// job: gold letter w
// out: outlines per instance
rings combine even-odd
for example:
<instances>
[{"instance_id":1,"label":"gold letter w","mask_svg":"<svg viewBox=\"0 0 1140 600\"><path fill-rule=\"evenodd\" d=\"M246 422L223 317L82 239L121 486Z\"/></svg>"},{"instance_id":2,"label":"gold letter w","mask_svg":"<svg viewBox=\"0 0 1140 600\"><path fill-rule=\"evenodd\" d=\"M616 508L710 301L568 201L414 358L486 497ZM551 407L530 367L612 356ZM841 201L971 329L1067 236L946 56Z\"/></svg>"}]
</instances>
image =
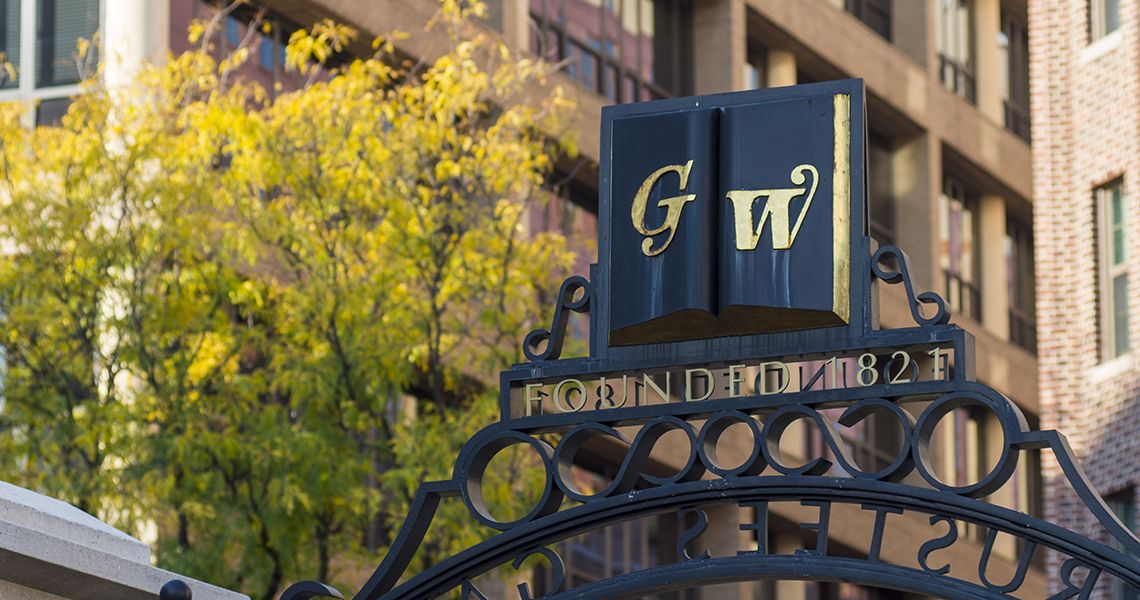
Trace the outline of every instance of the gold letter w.
<instances>
[{"instance_id":1,"label":"gold letter w","mask_svg":"<svg viewBox=\"0 0 1140 600\"><path fill-rule=\"evenodd\" d=\"M755 250L766 222L771 218L772 224L772 242L774 251L790 249L796 238L811 205L818 183L818 172L812 165L802 164L792 170L790 178L793 185L802 186L806 181L805 172L810 172L812 176L810 191L803 187L761 190L735 190L727 193L727 199L732 202L736 236L736 246L738 250ZM807 198L794 226L790 228L789 208L791 200L802 195L807 190ZM757 226L753 229L753 207L756 200L763 197L768 198Z\"/></svg>"}]
</instances>

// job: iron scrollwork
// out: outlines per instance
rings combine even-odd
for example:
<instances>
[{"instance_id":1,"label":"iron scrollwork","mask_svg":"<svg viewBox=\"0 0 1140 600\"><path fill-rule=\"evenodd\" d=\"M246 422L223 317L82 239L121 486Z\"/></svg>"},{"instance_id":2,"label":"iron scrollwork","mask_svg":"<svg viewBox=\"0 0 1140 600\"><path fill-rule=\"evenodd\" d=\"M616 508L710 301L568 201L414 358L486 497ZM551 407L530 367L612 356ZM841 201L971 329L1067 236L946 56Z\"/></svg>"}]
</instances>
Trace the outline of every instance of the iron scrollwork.
<instances>
[{"instance_id":1,"label":"iron scrollwork","mask_svg":"<svg viewBox=\"0 0 1140 600\"><path fill-rule=\"evenodd\" d=\"M393 544L354 600L430 599L457 589L471 597L480 597L473 577L539 555L555 575L543 598L614 598L683 583L790 577L834 578L930 593L947 598L1007 598L1023 584L1031 555L1040 546L1061 554L1060 583L1066 588L1053 598L1088 598L1102 572L1140 590L1140 541L1116 519L1087 479L1061 433L1031 430L1020 408L996 390L972 380L967 364L971 338L950 321L945 301L934 292L914 293L905 253L887 246L870 256L868 274L890 284L903 282L917 328L872 332L848 350L883 356L884 378L856 376L854 388L809 384L780 395L767 394L758 383L750 393L696 401L600 406L586 411L584 399L552 414L504 411L502 420L479 431L461 447L452 476L448 480L422 482ZM700 505L726 503L765 508L770 501L798 501L819 511L817 548L791 557L759 551L724 557L689 552L679 543L678 561L566 590L562 560L550 545L605 525L652 514L671 513L686 517L680 539L691 540L709 521ZM1112 546L1020 512L982 501L1011 480L1023 450L1051 450L1073 490L1112 538ZM948 577L948 570L928 563L930 552L954 542L939 537L919 548L918 569L879 561L885 522L904 513L928 514L931 525L942 523L956 533L958 520L987 528L978 582ZM987 413L999 426L1002 442L993 467L972 482L940 480L931 455L937 425L958 408ZM582 368L598 377L622 367L577 359L558 360L569 311L587 311L591 290L587 279L574 276L562 284L551 330L531 331L523 346L532 363L515 367L504 382L571 377ZM532 507L518 520L494 519L482 495L483 479L495 454L517 444L529 447L537 458L532 467L542 470L542 487ZM472 518L499 533L400 582L443 500L462 501ZM853 504L876 515L868 560L833 557L826 553L827 518L832 504ZM840 431L857 427L873 415L890 417L901 432L898 449L883 466L859 464ZM613 480L596 490L583 490L573 479L578 450L597 438L609 438L626 449ZM1024 540L1013 579L997 584L984 574L997 531ZM780 439L795 421L803 421L818 434L820 452L794 465L781 454ZM743 424L749 443L739 464L725 464L716 453L725 431ZM896 349L934 344L935 371L946 376L920 379L909 355ZM681 457L670 474L650 469L648 457L666 434ZM340 598L337 590L311 581L290 586L281 599ZM832 347L804 347L801 355L817 357L837 350ZM519 598L532 599L534 590L519 586ZM630 440L619 427L639 427ZM936 308L932 317L922 315L923 304ZM767 521L740 525L758 531ZM954 365L938 363L939 357L954 357ZM510 404L510 390L503 391L503 402Z\"/></svg>"},{"instance_id":2,"label":"iron scrollwork","mask_svg":"<svg viewBox=\"0 0 1140 600\"><path fill-rule=\"evenodd\" d=\"M908 307L916 323L921 326L926 327L948 324L951 316L945 300L935 292L922 292L916 295L910 275L909 264L909 258L902 250L894 246L883 246L876 251L871 260L871 268L874 275L886 283L891 284L903 283L908 299ZM935 312L933 316L927 317L922 314L922 304L934 306ZM884 262L886 258L892 258L896 261L897 269L892 271Z\"/></svg>"},{"instance_id":3,"label":"iron scrollwork","mask_svg":"<svg viewBox=\"0 0 1140 600\"><path fill-rule=\"evenodd\" d=\"M535 329L526 335L523 345L523 352L530 361L556 360L561 356L569 317L569 311L580 313L588 311L591 293L590 282L584 277L575 275L568 278L561 285L551 327L547 329ZM545 341L545 346L542 351L537 350Z\"/></svg>"}]
</instances>

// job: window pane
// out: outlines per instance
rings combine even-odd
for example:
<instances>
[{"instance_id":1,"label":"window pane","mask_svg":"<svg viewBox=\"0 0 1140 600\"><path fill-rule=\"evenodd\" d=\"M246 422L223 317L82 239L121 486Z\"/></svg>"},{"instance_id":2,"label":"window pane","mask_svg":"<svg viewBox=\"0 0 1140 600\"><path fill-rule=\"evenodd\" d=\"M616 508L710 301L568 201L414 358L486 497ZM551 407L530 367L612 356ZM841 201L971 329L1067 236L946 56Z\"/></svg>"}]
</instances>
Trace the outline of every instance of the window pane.
<instances>
[{"instance_id":1,"label":"window pane","mask_svg":"<svg viewBox=\"0 0 1140 600\"><path fill-rule=\"evenodd\" d=\"M891 0L846 0L846 10L851 13L884 38L891 40Z\"/></svg>"},{"instance_id":2,"label":"window pane","mask_svg":"<svg viewBox=\"0 0 1140 600\"><path fill-rule=\"evenodd\" d=\"M225 18L225 26L224 24L226 46L230 48L236 48L240 42L241 38L240 25L236 17L230 15Z\"/></svg>"},{"instance_id":3,"label":"window pane","mask_svg":"<svg viewBox=\"0 0 1140 600\"><path fill-rule=\"evenodd\" d=\"M1112 280L1114 313L1113 322L1115 341L1115 353L1118 357L1129 349L1128 320L1128 294L1127 275L1118 275Z\"/></svg>"},{"instance_id":4,"label":"window pane","mask_svg":"<svg viewBox=\"0 0 1140 600\"><path fill-rule=\"evenodd\" d=\"M487 0L485 3L487 12L486 13L485 19L490 26L496 30L503 31L503 4L502 0Z\"/></svg>"},{"instance_id":5,"label":"window pane","mask_svg":"<svg viewBox=\"0 0 1140 600\"><path fill-rule=\"evenodd\" d=\"M1123 264L1125 256L1124 231L1122 227L1116 225L1113 229L1112 235L1113 237L1113 266Z\"/></svg>"},{"instance_id":6,"label":"window pane","mask_svg":"<svg viewBox=\"0 0 1140 600\"><path fill-rule=\"evenodd\" d=\"M1120 185L1117 185L1112 188L1112 224L1115 226L1123 222L1123 218L1122 190Z\"/></svg>"},{"instance_id":7,"label":"window pane","mask_svg":"<svg viewBox=\"0 0 1140 600\"><path fill-rule=\"evenodd\" d=\"M532 51L553 62L564 61L566 73L585 87L614 101L621 102L687 93L691 83L691 4L683 0L529 0L531 23L537 34L531 38Z\"/></svg>"},{"instance_id":8,"label":"window pane","mask_svg":"<svg viewBox=\"0 0 1140 600\"><path fill-rule=\"evenodd\" d=\"M949 88L972 103L975 97L974 86L972 0L938 0L937 20L938 24L938 43L940 80Z\"/></svg>"},{"instance_id":9,"label":"window pane","mask_svg":"<svg viewBox=\"0 0 1140 600\"><path fill-rule=\"evenodd\" d=\"M70 98L56 98L58 99L42 100L37 106L35 120L36 126L49 126L58 125L72 102Z\"/></svg>"},{"instance_id":10,"label":"window pane","mask_svg":"<svg viewBox=\"0 0 1140 600\"><path fill-rule=\"evenodd\" d=\"M868 198L871 235L882 245L895 243L895 205L892 186L893 179L891 141L872 132L868 137L868 155L867 176L869 192Z\"/></svg>"},{"instance_id":11,"label":"window pane","mask_svg":"<svg viewBox=\"0 0 1140 600\"><path fill-rule=\"evenodd\" d=\"M1120 21L1119 12L1120 4L1119 0L1103 0L1103 6L1104 34L1108 34L1113 32L1119 28Z\"/></svg>"},{"instance_id":12,"label":"window pane","mask_svg":"<svg viewBox=\"0 0 1140 600\"><path fill-rule=\"evenodd\" d=\"M1125 233L1123 219L1124 204L1122 196L1121 186L1117 186L1112 190L1111 203L1111 222L1112 244L1112 265L1118 265L1123 264L1125 257Z\"/></svg>"},{"instance_id":13,"label":"window pane","mask_svg":"<svg viewBox=\"0 0 1140 600\"><path fill-rule=\"evenodd\" d=\"M36 16L37 28L36 61L36 87L42 87L73 84L80 82L80 75L77 63L76 43L80 38L91 40L99 26L99 0L38 0Z\"/></svg>"},{"instance_id":14,"label":"window pane","mask_svg":"<svg viewBox=\"0 0 1140 600\"><path fill-rule=\"evenodd\" d=\"M749 89L758 89L767 87L767 51L765 47L749 42L747 60L745 67L745 80L746 84Z\"/></svg>"},{"instance_id":15,"label":"window pane","mask_svg":"<svg viewBox=\"0 0 1140 600\"><path fill-rule=\"evenodd\" d=\"M259 64L262 69L271 72L274 70L274 55L275 45L272 39L262 36L259 43Z\"/></svg>"},{"instance_id":16,"label":"window pane","mask_svg":"<svg viewBox=\"0 0 1140 600\"><path fill-rule=\"evenodd\" d=\"M6 61L18 69L20 61L20 46L21 0L0 0L0 52L4 53ZM0 74L0 89L18 87L18 79L8 79L7 74Z\"/></svg>"}]
</instances>

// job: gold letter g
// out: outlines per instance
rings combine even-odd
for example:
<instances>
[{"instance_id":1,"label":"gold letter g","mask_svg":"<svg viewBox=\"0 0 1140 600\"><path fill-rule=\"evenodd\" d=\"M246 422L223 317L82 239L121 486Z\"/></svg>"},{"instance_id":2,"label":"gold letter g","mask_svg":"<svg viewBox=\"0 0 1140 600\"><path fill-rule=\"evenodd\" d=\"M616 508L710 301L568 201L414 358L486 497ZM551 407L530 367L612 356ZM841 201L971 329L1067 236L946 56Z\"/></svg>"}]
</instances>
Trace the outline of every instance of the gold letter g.
<instances>
[{"instance_id":1,"label":"gold letter g","mask_svg":"<svg viewBox=\"0 0 1140 600\"><path fill-rule=\"evenodd\" d=\"M649 194L658 180L667 173L674 172L680 175L679 191L683 191L687 185L687 180L694 161L690 160L684 165L669 165L656 170L642 183L633 201L631 215L633 224L636 230L647 238L642 242L642 252L647 256L655 256L663 252L670 244L675 234L681 213L685 204L696 199L696 194L690 194L665 198L658 202L658 207L667 209L664 223L658 227L650 229L645 224L646 210ZM652 238L668 230L668 236L663 245L654 250Z\"/></svg>"}]
</instances>

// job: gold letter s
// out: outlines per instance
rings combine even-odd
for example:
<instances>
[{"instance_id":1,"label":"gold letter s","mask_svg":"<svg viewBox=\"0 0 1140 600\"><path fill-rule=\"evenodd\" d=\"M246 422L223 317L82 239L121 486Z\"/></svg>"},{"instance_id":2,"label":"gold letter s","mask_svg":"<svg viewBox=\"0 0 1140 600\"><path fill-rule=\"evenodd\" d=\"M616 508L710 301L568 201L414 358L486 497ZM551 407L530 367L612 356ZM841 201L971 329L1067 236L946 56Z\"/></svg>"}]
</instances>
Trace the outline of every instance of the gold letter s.
<instances>
[{"instance_id":1,"label":"gold letter s","mask_svg":"<svg viewBox=\"0 0 1140 600\"><path fill-rule=\"evenodd\" d=\"M687 180L694 161L690 160L684 165L669 165L656 170L642 183L633 201L631 215L633 224L636 230L647 238L642 242L642 252L647 256L656 256L667 248L675 235L681 212L685 204L696 199L696 194L690 194L665 198L658 202L658 207L668 209L664 223L658 227L650 229L645 225L646 209L649 195L657 181L666 174L672 172L678 173L680 177L679 191L683 191L687 185ZM653 250L653 237L665 232L669 232L664 244Z\"/></svg>"}]
</instances>

